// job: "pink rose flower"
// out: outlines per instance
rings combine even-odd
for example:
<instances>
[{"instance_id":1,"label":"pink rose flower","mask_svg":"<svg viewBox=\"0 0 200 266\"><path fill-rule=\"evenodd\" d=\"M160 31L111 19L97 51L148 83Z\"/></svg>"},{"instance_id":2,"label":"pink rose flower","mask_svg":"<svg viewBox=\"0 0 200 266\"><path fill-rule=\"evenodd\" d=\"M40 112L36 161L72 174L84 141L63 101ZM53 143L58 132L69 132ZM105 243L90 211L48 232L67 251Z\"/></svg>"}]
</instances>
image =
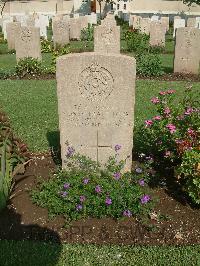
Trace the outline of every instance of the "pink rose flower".
<instances>
[{"instance_id":1,"label":"pink rose flower","mask_svg":"<svg viewBox=\"0 0 200 266\"><path fill-rule=\"evenodd\" d=\"M155 104L159 103L160 101L158 97L153 97L151 100L152 103Z\"/></svg>"},{"instance_id":2,"label":"pink rose flower","mask_svg":"<svg viewBox=\"0 0 200 266\"><path fill-rule=\"evenodd\" d=\"M161 120L162 119L161 116L157 116L153 117L153 120Z\"/></svg>"},{"instance_id":3,"label":"pink rose flower","mask_svg":"<svg viewBox=\"0 0 200 266\"><path fill-rule=\"evenodd\" d=\"M146 127L150 127L153 123L153 121L151 120L147 120L145 121Z\"/></svg>"}]
</instances>

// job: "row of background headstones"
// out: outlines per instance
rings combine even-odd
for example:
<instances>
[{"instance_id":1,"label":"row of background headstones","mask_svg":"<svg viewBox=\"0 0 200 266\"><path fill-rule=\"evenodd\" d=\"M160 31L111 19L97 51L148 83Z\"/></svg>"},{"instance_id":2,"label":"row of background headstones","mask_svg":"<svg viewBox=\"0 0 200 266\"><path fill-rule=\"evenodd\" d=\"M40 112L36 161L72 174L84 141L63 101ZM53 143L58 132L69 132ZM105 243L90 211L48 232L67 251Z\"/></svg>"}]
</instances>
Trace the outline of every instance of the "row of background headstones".
<instances>
[{"instance_id":1,"label":"row of background headstones","mask_svg":"<svg viewBox=\"0 0 200 266\"><path fill-rule=\"evenodd\" d=\"M189 27L184 29L183 27L177 32L183 32L178 35L176 43L175 55L174 66L174 72L193 73L198 73L198 68L200 53L198 42L200 43L199 34L200 30L193 28ZM101 25L96 28L94 33L95 37L94 47L94 51L100 50L103 52L115 52L119 53L120 49L120 28L116 26L116 23L113 16L109 15L106 19L102 21ZM140 21L144 21L150 25L150 44L153 46L164 46L165 42L165 35L167 30L166 23L163 24L158 21L145 18ZM39 48L40 47L39 34L38 35L38 41L35 41L35 47L33 52L26 55L34 57L41 59L41 52ZM78 29L80 33L80 24L74 26L75 30L75 34L72 39L76 39L80 37L76 35ZM27 40L29 35L23 27L22 35L21 33L22 38ZM58 23L58 29L60 21L64 22L64 18L62 16L58 16L57 21L55 19L54 23ZM26 50L23 46L23 42L18 46L23 55ZM61 28L64 28L66 34L67 28L67 22L66 25L60 25ZM58 35L63 37L63 33L58 31ZM17 59L22 57L17 51ZM84 23L83 28L87 26L87 20L85 20L85 25ZM69 20L76 21L79 19L77 18ZM69 38L63 41L68 43ZM36 28L33 35L36 36ZM180 19L175 18L175 21ZM66 18L66 23L68 20ZM109 27L112 25L114 27ZM176 63L180 61L181 63ZM111 25L108 27L106 26Z\"/></svg>"},{"instance_id":2,"label":"row of background headstones","mask_svg":"<svg viewBox=\"0 0 200 266\"><path fill-rule=\"evenodd\" d=\"M6 28L7 23L14 22L12 21L20 22L21 24L21 26L32 26L39 27L40 29L40 36L45 38L46 40L47 38L47 27L49 26L49 22L50 18L54 18L57 16L51 16L41 14L37 14L29 15L23 14L25 15L6 16L5 16L1 19L0 20L0 25L4 34L4 39L7 39L7 35ZM87 18L88 23L93 24L97 24L97 16L95 13L91 13L90 15L83 16L79 16L79 14L74 14L74 18L84 17ZM70 18L72 18L72 15L64 15L63 17L67 19Z\"/></svg>"}]
</instances>

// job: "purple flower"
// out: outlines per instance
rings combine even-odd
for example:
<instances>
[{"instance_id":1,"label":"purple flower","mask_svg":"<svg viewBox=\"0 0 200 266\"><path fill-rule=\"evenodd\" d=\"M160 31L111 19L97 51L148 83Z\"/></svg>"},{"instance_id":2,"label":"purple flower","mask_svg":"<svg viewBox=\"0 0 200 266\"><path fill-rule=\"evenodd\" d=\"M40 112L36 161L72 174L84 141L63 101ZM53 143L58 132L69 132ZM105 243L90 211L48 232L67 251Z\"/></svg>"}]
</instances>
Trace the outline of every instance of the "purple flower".
<instances>
[{"instance_id":1,"label":"purple flower","mask_svg":"<svg viewBox=\"0 0 200 266\"><path fill-rule=\"evenodd\" d=\"M130 210L126 210L123 212L123 216L131 217L132 216L132 212Z\"/></svg>"},{"instance_id":2,"label":"purple flower","mask_svg":"<svg viewBox=\"0 0 200 266\"><path fill-rule=\"evenodd\" d=\"M143 195L140 200L141 200L141 203L144 204L145 204L151 200L149 199L151 199L149 195Z\"/></svg>"},{"instance_id":3,"label":"purple flower","mask_svg":"<svg viewBox=\"0 0 200 266\"><path fill-rule=\"evenodd\" d=\"M145 184L145 183L144 179L140 179L138 182L140 186L144 186Z\"/></svg>"},{"instance_id":4,"label":"purple flower","mask_svg":"<svg viewBox=\"0 0 200 266\"><path fill-rule=\"evenodd\" d=\"M112 204L112 199L108 197L106 197L105 204L108 206Z\"/></svg>"},{"instance_id":5,"label":"purple flower","mask_svg":"<svg viewBox=\"0 0 200 266\"><path fill-rule=\"evenodd\" d=\"M86 200L86 197L83 195L80 196L80 201L83 202Z\"/></svg>"},{"instance_id":6,"label":"purple flower","mask_svg":"<svg viewBox=\"0 0 200 266\"><path fill-rule=\"evenodd\" d=\"M119 180L121 176L121 173L119 172L117 172L113 174L113 176L115 180Z\"/></svg>"},{"instance_id":7,"label":"purple flower","mask_svg":"<svg viewBox=\"0 0 200 266\"><path fill-rule=\"evenodd\" d=\"M78 211L82 210L83 206L81 204L77 204L79 205L76 205L76 210Z\"/></svg>"},{"instance_id":8,"label":"purple flower","mask_svg":"<svg viewBox=\"0 0 200 266\"><path fill-rule=\"evenodd\" d=\"M99 186L101 185L97 185L95 188L96 193L101 193L102 191L101 187Z\"/></svg>"},{"instance_id":9,"label":"purple flower","mask_svg":"<svg viewBox=\"0 0 200 266\"><path fill-rule=\"evenodd\" d=\"M70 157L74 154L75 150L72 146L68 146L67 149L67 157Z\"/></svg>"},{"instance_id":10,"label":"purple flower","mask_svg":"<svg viewBox=\"0 0 200 266\"><path fill-rule=\"evenodd\" d=\"M83 181L84 184L88 184L89 183L89 179L87 178L86 177Z\"/></svg>"},{"instance_id":11,"label":"purple flower","mask_svg":"<svg viewBox=\"0 0 200 266\"><path fill-rule=\"evenodd\" d=\"M140 174L144 171L142 169L138 167L138 168L135 169L135 171L136 173Z\"/></svg>"},{"instance_id":12,"label":"purple flower","mask_svg":"<svg viewBox=\"0 0 200 266\"><path fill-rule=\"evenodd\" d=\"M122 146L120 144L116 144L115 147L115 152L116 152L121 149Z\"/></svg>"},{"instance_id":13,"label":"purple flower","mask_svg":"<svg viewBox=\"0 0 200 266\"><path fill-rule=\"evenodd\" d=\"M65 183L63 186L64 189L67 189L71 186L70 185L69 183Z\"/></svg>"},{"instance_id":14,"label":"purple flower","mask_svg":"<svg viewBox=\"0 0 200 266\"><path fill-rule=\"evenodd\" d=\"M62 197L66 197L68 193L65 191L64 191L60 193Z\"/></svg>"}]
</instances>

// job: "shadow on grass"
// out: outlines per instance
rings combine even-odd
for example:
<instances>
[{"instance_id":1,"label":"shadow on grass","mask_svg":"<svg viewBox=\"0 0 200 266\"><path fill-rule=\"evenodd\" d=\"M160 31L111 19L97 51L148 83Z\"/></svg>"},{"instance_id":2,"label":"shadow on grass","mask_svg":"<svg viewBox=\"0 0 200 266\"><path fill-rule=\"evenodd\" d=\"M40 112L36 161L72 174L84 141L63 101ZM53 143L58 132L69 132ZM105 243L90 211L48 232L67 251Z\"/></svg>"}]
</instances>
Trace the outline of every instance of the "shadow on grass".
<instances>
[{"instance_id":1,"label":"shadow on grass","mask_svg":"<svg viewBox=\"0 0 200 266\"><path fill-rule=\"evenodd\" d=\"M54 231L36 224L30 224L26 225L22 223L21 215L17 213L14 209L6 207L0 214L0 250L1 248L0 257L0 261L6 263L3 265L47 265L52 266L57 265L62 249L62 247L59 235ZM51 245L57 243L56 248Z\"/></svg>"},{"instance_id":2,"label":"shadow on grass","mask_svg":"<svg viewBox=\"0 0 200 266\"><path fill-rule=\"evenodd\" d=\"M46 137L47 135L47 138L51 152L51 155L53 159L55 164L57 165L61 165L62 161L61 159L61 155L60 138L60 132L59 130L57 131L48 131Z\"/></svg>"}]
</instances>

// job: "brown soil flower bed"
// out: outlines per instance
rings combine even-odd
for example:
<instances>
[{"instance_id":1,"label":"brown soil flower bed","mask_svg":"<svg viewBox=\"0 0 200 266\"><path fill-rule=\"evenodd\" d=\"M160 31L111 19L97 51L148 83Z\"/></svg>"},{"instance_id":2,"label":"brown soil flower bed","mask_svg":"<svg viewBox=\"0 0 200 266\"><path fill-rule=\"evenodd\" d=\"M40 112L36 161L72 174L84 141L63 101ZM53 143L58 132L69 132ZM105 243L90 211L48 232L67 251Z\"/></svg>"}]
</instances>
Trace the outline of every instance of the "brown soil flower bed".
<instances>
[{"instance_id":1,"label":"brown soil flower bed","mask_svg":"<svg viewBox=\"0 0 200 266\"><path fill-rule=\"evenodd\" d=\"M49 219L47 210L33 204L29 195L29 191L36 185L36 177L41 176L45 178L49 178L50 174L54 173L56 166L50 155L35 155L28 165L24 174L15 176L15 186L10 200L6 209L0 215L0 239L11 239L18 240L29 239L33 240L71 243L124 244L157 245L184 245L200 243L200 210L193 208L187 203L185 198L180 196L178 191L172 192L171 188L154 188L154 193L159 199L155 208L155 212L151 214L151 219L148 224L151 228L147 228L134 218L127 218L123 220L116 221L108 218L102 219L91 219L75 221L67 225L63 217L57 217L52 220ZM159 214L163 215L158 218Z\"/></svg>"},{"instance_id":2,"label":"brown soil flower bed","mask_svg":"<svg viewBox=\"0 0 200 266\"><path fill-rule=\"evenodd\" d=\"M140 80L150 80L169 81L181 81L196 82L200 82L200 75L185 74L177 73L167 73L169 74L164 74L160 76L145 77L140 75L137 75L137 79ZM50 73L48 74L44 74L32 76L33 75L27 75L23 77L20 78L14 75L7 78L2 78L4 79L9 80L22 80L20 79L27 80L49 80L56 79L56 74Z\"/></svg>"}]
</instances>

